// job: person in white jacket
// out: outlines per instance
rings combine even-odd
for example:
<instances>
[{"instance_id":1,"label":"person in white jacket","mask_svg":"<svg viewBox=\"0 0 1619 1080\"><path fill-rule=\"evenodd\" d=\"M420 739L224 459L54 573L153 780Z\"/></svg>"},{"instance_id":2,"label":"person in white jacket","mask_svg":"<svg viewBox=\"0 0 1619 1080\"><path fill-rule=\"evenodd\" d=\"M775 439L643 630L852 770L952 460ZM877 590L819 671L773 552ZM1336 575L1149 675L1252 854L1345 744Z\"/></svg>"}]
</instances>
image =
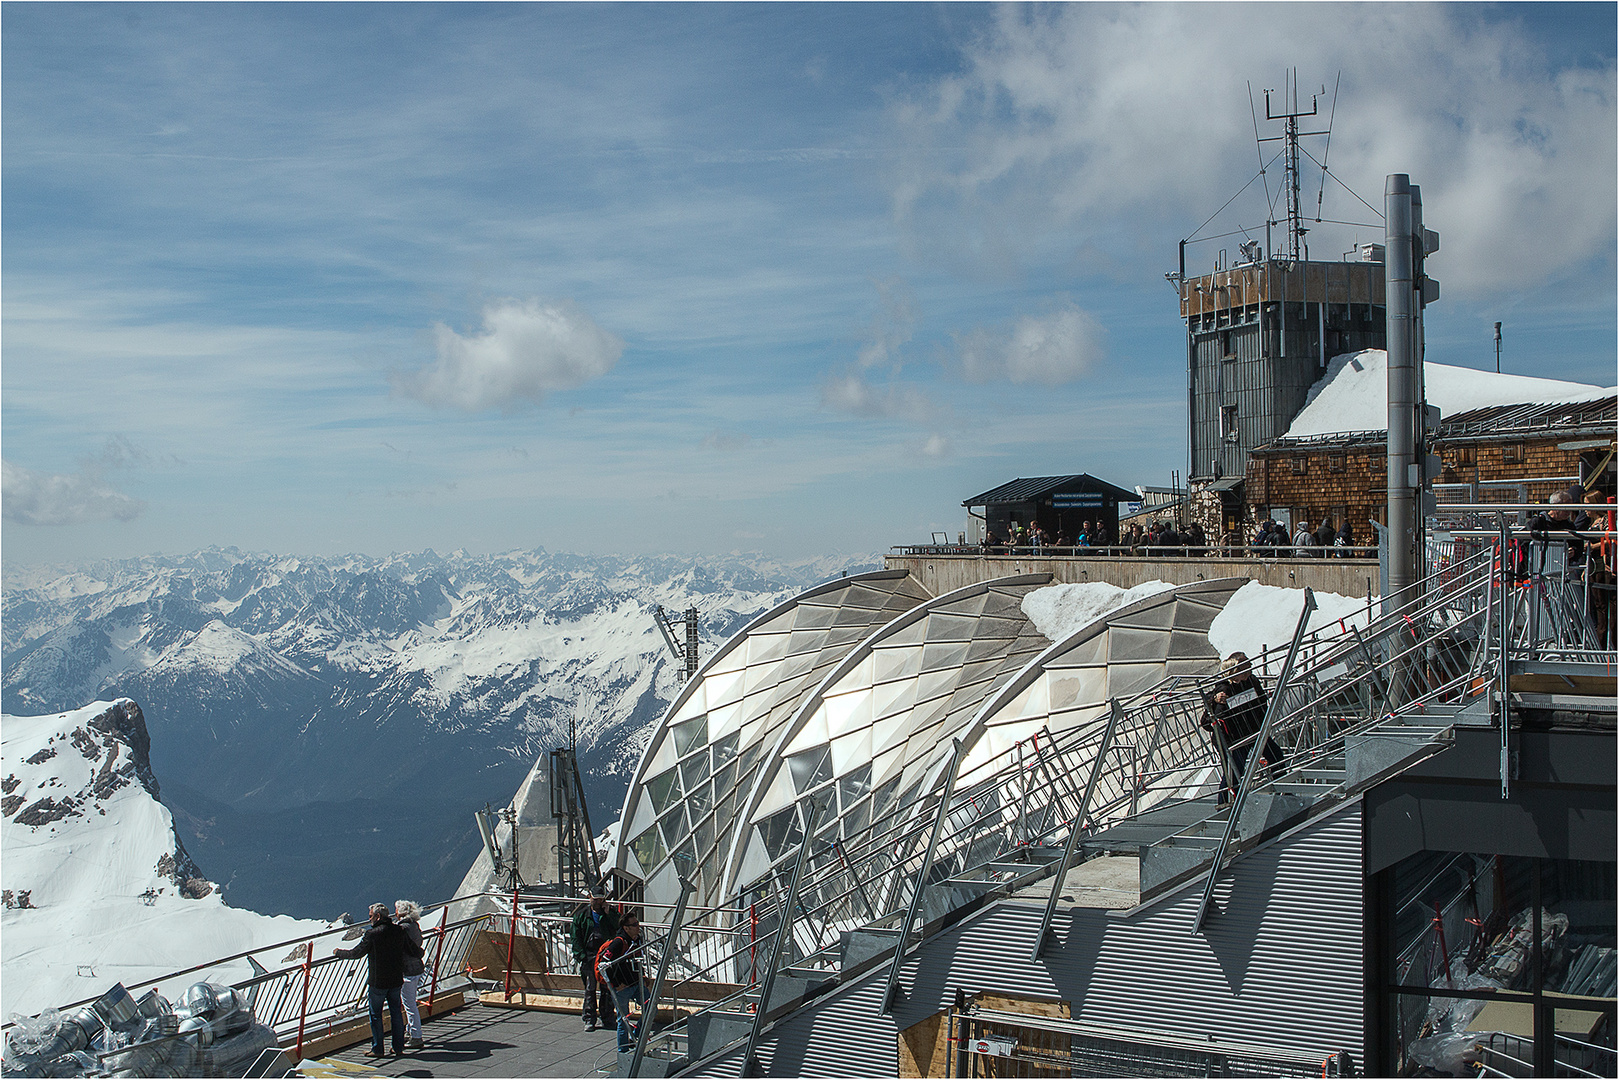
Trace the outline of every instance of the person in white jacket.
<instances>
[{"instance_id":1,"label":"person in white jacket","mask_svg":"<svg viewBox=\"0 0 1619 1080\"><path fill-rule=\"evenodd\" d=\"M417 956L406 955L401 995L406 1024L407 1049L422 1049L424 1045L417 998L418 989L425 972L425 961L422 955L423 937L419 922L421 914L421 907L412 900L396 900L395 909L396 921L416 945Z\"/></svg>"}]
</instances>

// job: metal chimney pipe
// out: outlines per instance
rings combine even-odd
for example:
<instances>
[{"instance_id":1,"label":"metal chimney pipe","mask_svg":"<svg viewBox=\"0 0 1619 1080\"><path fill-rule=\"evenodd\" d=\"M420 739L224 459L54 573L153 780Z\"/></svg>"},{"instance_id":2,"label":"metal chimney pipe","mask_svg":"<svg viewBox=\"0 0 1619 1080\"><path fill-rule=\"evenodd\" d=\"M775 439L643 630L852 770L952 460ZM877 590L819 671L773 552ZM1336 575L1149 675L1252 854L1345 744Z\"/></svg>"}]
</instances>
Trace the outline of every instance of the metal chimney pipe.
<instances>
[{"instance_id":1,"label":"metal chimney pipe","mask_svg":"<svg viewBox=\"0 0 1619 1080\"><path fill-rule=\"evenodd\" d=\"M1407 174L1389 174L1385 186L1385 267L1387 328L1387 458L1388 594L1396 595L1415 581L1415 501L1409 470L1414 461L1414 429L1416 394L1415 363L1416 329L1414 311L1412 187Z\"/></svg>"}]
</instances>

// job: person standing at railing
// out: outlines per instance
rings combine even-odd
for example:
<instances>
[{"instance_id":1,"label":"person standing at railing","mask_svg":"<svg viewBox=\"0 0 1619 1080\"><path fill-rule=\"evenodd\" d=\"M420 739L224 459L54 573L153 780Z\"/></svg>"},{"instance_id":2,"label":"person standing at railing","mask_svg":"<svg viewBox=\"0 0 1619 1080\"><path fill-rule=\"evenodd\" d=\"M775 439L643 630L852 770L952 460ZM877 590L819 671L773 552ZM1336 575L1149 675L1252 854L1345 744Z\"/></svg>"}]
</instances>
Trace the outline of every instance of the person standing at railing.
<instances>
[{"instance_id":1,"label":"person standing at railing","mask_svg":"<svg viewBox=\"0 0 1619 1080\"><path fill-rule=\"evenodd\" d=\"M1608 649L1614 648L1614 624L1616 589L1614 537L1604 535L1589 544L1587 556L1587 571L1590 594L1590 615L1599 648ZM1583 500L1591 517L1590 529L1605 534L1614 530L1614 518L1611 501L1598 490L1587 491Z\"/></svg>"},{"instance_id":2,"label":"person standing at railing","mask_svg":"<svg viewBox=\"0 0 1619 1080\"><path fill-rule=\"evenodd\" d=\"M1223 806L1235 792L1254 748L1254 740L1262 728L1267 700L1264 689L1252 672L1251 664L1246 654L1236 650L1220 664L1221 680L1215 683L1206 697L1202 726L1213 734L1225 768L1225 784L1218 801ZM1282 760L1282 752L1273 739L1267 738L1262 759L1265 765L1276 765Z\"/></svg>"},{"instance_id":3,"label":"person standing at railing","mask_svg":"<svg viewBox=\"0 0 1619 1080\"><path fill-rule=\"evenodd\" d=\"M421 907L413 901L401 899L396 901L394 909L397 924L403 929L413 944L417 955L405 954L401 996L406 1022L406 1046L410 1049L424 1049L418 1003L418 990L425 971L425 962L423 958L423 935L420 924Z\"/></svg>"},{"instance_id":4,"label":"person standing at railing","mask_svg":"<svg viewBox=\"0 0 1619 1080\"><path fill-rule=\"evenodd\" d=\"M405 1031L402 1014L401 991L407 954L422 957L421 947L413 943L407 933L391 919L386 905L377 903L370 906L370 927L353 949L334 949L333 955L347 960L367 955L369 966L368 997L372 1046L366 1056L378 1058L385 1056L382 1011L385 1002L388 1008L394 1056L403 1055L405 1048Z\"/></svg>"},{"instance_id":5,"label":"person standing at railing","mask_svg":"<svg viewBox=\"0 0 1619 1080\"><path fill-rule=\"evenodd\" d=\"M619 933L619 916L608 907L604 890L598 886L591 889L591 901L576 913L572 921L572 951L583 985L583 1000L582 1019L588 1032L614 1024L616 1013L611 990L597 978L594 962L597 953L603 945Z\"/></svg>"},{"instance_id":6,"label":"person standing at railing","mask_svg":"<svg viewBox=\"0 0 1619 1080\"><path fill-rule=\"evenodd\" d=\"M639 1029L632 1029L628 1019L628 1009L631 1001L645 1007L647 996L640 963L642 948L640 918L633 912L623 915L618 933L601 947L595 958L597 978L611 989L617 1017L617 1046L620 1053L632 1050ZM648 1019L643 1013L641 1022L646 1023Z\"/></svg>"}]
</instances>

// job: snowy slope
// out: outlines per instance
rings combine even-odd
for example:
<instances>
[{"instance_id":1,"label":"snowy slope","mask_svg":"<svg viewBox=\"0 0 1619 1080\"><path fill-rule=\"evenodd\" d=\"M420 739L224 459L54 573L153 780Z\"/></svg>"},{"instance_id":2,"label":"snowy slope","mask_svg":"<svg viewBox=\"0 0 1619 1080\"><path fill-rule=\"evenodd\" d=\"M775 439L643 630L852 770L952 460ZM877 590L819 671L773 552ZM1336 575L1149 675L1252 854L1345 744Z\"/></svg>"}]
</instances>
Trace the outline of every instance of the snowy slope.
<instances>
[{"instance_id":1,"label":"snowy slope","mask_svg":"<svg viewBox=\"0 0 1619 1080\"><path fill-rule=\"evenodd\" d=\"M1336 357L1329 361L1325 374L1310 389L1306 403L1286 433L1287 438L1347 432L1384 430L1387 426L1387 353L1383 350L1366 350ZM1424 365L1426 399L1447 417L1472 409L1508 404L1581 401L1614 394L1616 389L1578 383L1505 374L1432 363Z\"/></svg>"},{"instance_id":2,"label":"snowy slope","mask_svg":"<svg viewBox=\"0 0 1619 1080\"><path fill-rule=\"evenodd\" d=\"M37 715L124 696L140 702L156 739L153 754L183 837L243 905L326 918L362 908L379 894L430 899L449 895L478 845L470 813L487 802L504 803L538 755L577 737L592 812L605 821L621 804L625 785L653 724L679 688L680 671L652 620L652 608L700 609L703 656L758 614L821 580L881 565L875 558L779 562L754 556L589 556L533 550L482 556L421 552L386 556L299 557L210 549L178 557L150 557L53 570L5 565L3 703L6 712Z\"/></svg>"},{"instance_id":3,"label":"snowy slope","mask_svg":"<svg viewBox=\"0 0 1619 1080\"><path fill-rule=\"evenodd\" d=\"M116 980L129 985L204 961L321 930L325 924L227 908L216 886L204 879L176 835L148 761L149 738L141 710L127 698L48 716L0 718L0 785L4 791L0 847L5 882L0 987L5 1012L30 1014L101 993ZM229 980L249 974L246 963L220 974ZM180 989L201 976L183 979Z\"/></svg>"}]
</instances>

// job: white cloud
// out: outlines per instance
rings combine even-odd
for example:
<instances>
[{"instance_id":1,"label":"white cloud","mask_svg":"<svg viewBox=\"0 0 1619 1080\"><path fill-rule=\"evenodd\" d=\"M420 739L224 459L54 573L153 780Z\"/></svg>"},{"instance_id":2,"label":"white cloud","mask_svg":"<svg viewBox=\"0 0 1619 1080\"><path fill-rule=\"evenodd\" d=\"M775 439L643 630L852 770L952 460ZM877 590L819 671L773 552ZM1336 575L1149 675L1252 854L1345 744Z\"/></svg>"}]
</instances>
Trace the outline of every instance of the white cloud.
<instances>
[{"instance_id":1,"label":"white cloud","mask_svg":"<svg viewBox=\"0 0 1619 1080\"><path fill-rule=\"evenodd\" d=\"M833 372L821 385L822 405L833 410L867 418L897 418L925 422L937 414L937 408L927 394L917 385L901 381L892 381L880 386L873 383L859 370L847 369Z\"/></svg>"},{"instance_id":2,"label":"white cloud","mask_svg":"<svg viewBox=\"0 0 1619 1080\"><path fill-rule=\"evenodd\" d=\"M599 326L575 302L503 299L487 304L483 310L483 333L465 337L441 322L434 327L438 360L424 369L395 377L398 391L433 406L474 412L540 402L548 392L576 387L611 370L623 352L624 342Z\"/></svg>"},{"instance_id":3,"label":"white cloud","mask_svg":"<svg viewBox=\"0 0 1619 1080\"><path fill-rule=\"evenodd\" d=\"M1261 91L1292 67L1300 71L1306 108L1312 91L1342 78L1328 165L1379 212L1385 175L1404 171L1423 187L1426 223L1444 234L1444 248L1431 269L1455 295L1488 294L1553 280L1612 253L1615 243L1615 66L1556 68L1511 20L1489 24L1475 7L1456 5L1307 5L1147 4L1000 8L993 29L966 50L966 70L897 105L892 117L909 152L894 185L896 212L918 245L945 243L959 254L1016 265L1052 242L1071 253L1088 242L1163 264L1164 252L1144 249L1142 222L1161 218L1189 231L1254 174L1258 165L1245 83L1251 77L1263 118ZM1376 223L1377 217L1328 181L1324 216ZM1263 185L1255 183L1245 225L1262 224ZM1222 57L1220 71L1211 82L1208 57ZM1280 179L1279 164L1268 177L1273 195ZM1312 255L1336 259L1339 248Z\"/></svg>"},{"instance_id":4,"label":"white cloud","mask_svg":"<svg viewBox=\"0 0 1619 1080\"><path fill-rule=\"evenodd\" d=\"M960 376L971 382L1008 381L1013 383L1055 386L1079 379L1105 356L1105 330L1092 316L1070 303L1044 315L1021 315L1008 326L994 329L979 327L956 336L957 356Z\"/></svg>"},{"instance_id":5,"label":"white cloud","mask_svg":"<svg viewBox=\"0 0 1619 1080\"><path fill-rule=\"evenodd\" d=\"M101 479L97 468L89 465L79 473L70 475L41 473L0 460L0 511L6 521L18 524L52 526L71 525L103 520L131 521L143 512L145 504L112 489Z\"/></svg>"},{"instance_id":6,"label":"white cloud","mask_svg":"<svg viewBox=\"0 0 1619 1080\"><path fill-rule=\"evenodd\" d=\"M929 437L923 445L922 452L927 457L940 458L948 456L952 447L948 438L939 434L934 434Z\"/></svg>"}]
</instances>

